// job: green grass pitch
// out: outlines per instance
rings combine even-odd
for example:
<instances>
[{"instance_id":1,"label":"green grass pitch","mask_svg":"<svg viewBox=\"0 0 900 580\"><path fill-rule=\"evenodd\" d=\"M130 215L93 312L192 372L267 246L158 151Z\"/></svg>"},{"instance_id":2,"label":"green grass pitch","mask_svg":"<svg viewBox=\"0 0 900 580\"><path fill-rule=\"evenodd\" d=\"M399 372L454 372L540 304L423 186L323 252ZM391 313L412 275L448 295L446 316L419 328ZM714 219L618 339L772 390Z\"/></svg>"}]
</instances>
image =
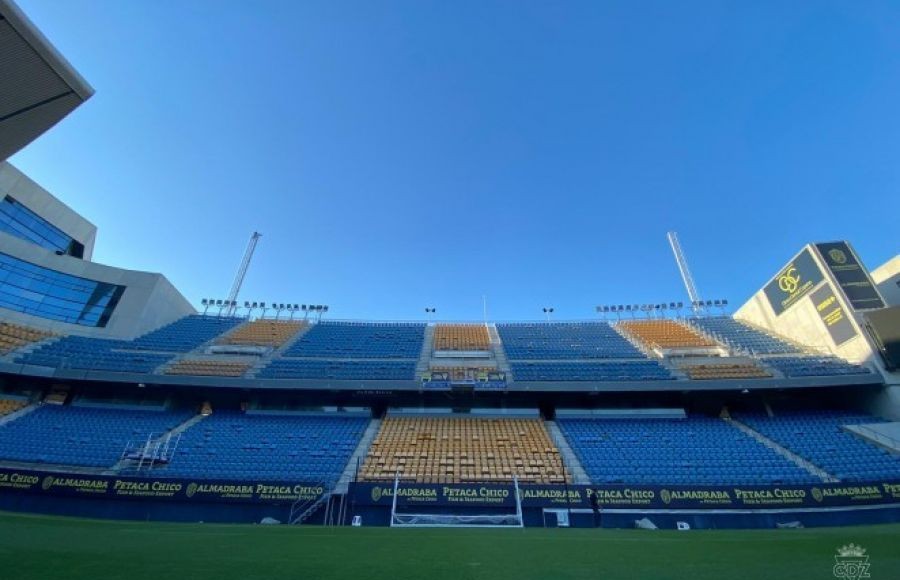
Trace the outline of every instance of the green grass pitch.
<instances>
[{"instance_id":1,"label":"green grass pitch","mask_svg":"<svg viewBox=\"0 0 900 580\"><path fill-rule=\"evenodd\" d=\"M120 522L9 514L0 514L0 577L18 580L58 578L69 580L121 578L130 580L231 579L379 579L402 580L482 579L489 580L637 578L660 579L792 578L805 579L831 579L836 547L852 542L868 549L871 579L900 579L900 525L794 530L688 531L521 529L512 530L343 528Z\"/></svg>"}]
</instances>

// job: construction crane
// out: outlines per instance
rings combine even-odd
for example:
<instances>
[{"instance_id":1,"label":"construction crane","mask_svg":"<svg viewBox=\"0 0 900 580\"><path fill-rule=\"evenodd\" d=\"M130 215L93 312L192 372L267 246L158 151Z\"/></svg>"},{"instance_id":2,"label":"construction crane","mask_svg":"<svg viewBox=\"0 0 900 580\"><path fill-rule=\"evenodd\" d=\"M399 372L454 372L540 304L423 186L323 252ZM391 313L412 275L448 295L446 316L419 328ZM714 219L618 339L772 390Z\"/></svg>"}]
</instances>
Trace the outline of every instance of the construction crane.
<instances>
[{"instance_id":1,"label":"construction crane","mask_svg":"<svg viewBox=\"0 0 900 580\"><path fill-rule=\"evenodd\" d=\"M688 266L686 257L682 249L676 232L668 232L667 237L673 252L684 284L691 302L692 309L696 311L702 308L699 294Z\"/></svg>"},{"instance_id":2,"label":"construction crane","mask_svg":"<svg viewBox=\"0 0 900 580\"><path fill-rule=\"evenodd\" d=\"M228 297L228 305L227 314L230 316L235 313L237 306L237 298L250 265L253 255L261 234L254 231L251 236L247 246L238 270L234 279L232 287Z\"/></svg>"}]
</instances>

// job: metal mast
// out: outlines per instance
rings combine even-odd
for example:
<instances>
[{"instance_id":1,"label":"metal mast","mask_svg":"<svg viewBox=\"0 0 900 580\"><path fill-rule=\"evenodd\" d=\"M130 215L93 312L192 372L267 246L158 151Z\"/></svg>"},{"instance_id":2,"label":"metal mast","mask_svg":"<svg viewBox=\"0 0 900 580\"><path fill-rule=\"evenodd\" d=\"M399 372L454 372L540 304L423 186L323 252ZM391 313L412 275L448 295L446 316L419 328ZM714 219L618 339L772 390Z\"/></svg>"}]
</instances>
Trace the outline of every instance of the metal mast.
<instances>
[{"instance_id":1,"label":"metal mast","mask_svg":"<svg viewBox=\"0 0 900 580\"><path fill-rule=\"evenodd\" d=\"M228 304L227 315L233 315L237 307L236 301L248 269L261 234L257 232L253 232L247 246L240 265L236 275L230 292L228 296Z\"/></svg>"},{"instance_id":2,"label":"metal mast","mask_svg":"<svg viewBox=\"0 0 900 580\"><path fill-rule=\"evenodd\" d=\"M682 249L676 232L668 232L667 237L675 257L681 276L689 297L691 301L693 310L697 311L700 297L689 269L686 257Z\"/></svg>"}]
</instances>

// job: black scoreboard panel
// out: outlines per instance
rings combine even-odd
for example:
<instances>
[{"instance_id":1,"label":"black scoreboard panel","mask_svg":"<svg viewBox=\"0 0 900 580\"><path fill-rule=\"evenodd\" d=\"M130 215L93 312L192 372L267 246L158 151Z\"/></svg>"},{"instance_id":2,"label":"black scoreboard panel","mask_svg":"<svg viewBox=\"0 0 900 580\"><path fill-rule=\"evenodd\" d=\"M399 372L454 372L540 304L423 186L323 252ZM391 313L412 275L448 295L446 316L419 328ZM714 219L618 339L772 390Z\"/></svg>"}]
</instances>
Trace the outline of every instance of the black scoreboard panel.
<instances>
[{"instance_id":1,"label":"black scoreboard panel","mask_svg":"<svg viewBox=\"0 0 900 580\"><path fill-rule=\"evenodd\" d=\"M900 306L892 307L866 313L867 326L877 343L888 370L900 369Z\"/></svg>"},{"instance_id":2,"label":"black scoreboard panel","mask_svg":"<svg viewBox=\"0 0 900 580\"><path fill-rule=\"evenodd\" d=\"M847 243L843 241L838 242L820 243L815 245L824 262L854 310L863 310L884 308L885 305L865 269L859 262Z\"/></svg>"},{"instance_id":3,"label":"black scoreboard panel","mask_svg":"<svg viewBox=\"0 0 900 580\"><path fill-rule=\"evenodd\" d=\"M780 315L794 305L824 279L824 275L818 266L809 249L804 249L796 258L784 267L764 289L764 291L775 314Z\"/></svg>"},{"instance_id":4,"label":"black scoreboard panel","mask_svg":"<svg viewBox=\"0 0 900 580\"><path fill-rule=\"evenodd\" d=\"M840 345L857 336L856 330L843 307L835 295L835 292L830 283L826 283L810 294L810 298L819 316L830 335L835 345Z\"/></svg>"}]
</instances>

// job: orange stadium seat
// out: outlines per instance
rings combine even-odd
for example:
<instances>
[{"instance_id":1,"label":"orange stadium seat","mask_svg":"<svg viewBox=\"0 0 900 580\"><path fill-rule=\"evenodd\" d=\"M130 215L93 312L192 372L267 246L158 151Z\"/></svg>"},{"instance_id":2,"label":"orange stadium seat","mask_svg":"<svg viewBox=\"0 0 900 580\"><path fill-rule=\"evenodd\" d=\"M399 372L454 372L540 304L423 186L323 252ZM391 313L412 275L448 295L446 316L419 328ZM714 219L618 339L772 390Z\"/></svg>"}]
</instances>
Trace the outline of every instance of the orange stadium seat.
<instances>
[{"instance_id":1,"label":"orange stadium seat","mask_svg":"<svg viewBox=\"0 0 900 580\"><path fill-rule=\"evenodd\" d=\"M257 319L239 327L221 339L220 344L279 347L296 335L307 324L301 321Z\"/></svg>"},{"instance_id":2,"label":"orange stadium seat","mask_svg":"<svg viewBox=\"0 0 900 580\"><path fill-rule=\"evenodd\" d=\"M14 412L28 405L27 401L20 400L16 399L12 399L0 398L0 416L4 416Z\"/></svg>"},{"instance_id":3,"label":"orange stadium seat","mask_svg":"<svg viewBox=\"0 0 900 580\"><path fill-rule=\"evenodd\" d=\"M622 321L619 325L631 335L652 348L697 348L719 346L715 342L708 339L687 326L673 320L660 319L658 320L630 320Z\"/></svg>"},{"instance_id":4,"label":"orange stadium seat","mask_svg":"<svg viewBox=\"0 0 900 580\"><path fill-rule=\"evenodd\" d=\"M562 483L568 481L559 452L539 418L528 419L457 417L388 417L382 423L380 430L367 455L361 477L365 480L393 480L398 472L403 480L421 483L509 482L516 476L521 483Z\"/></svg>"},{"instance_id":5,"label":"orange stadium seat","mask_svg":"<svg viewBox=\"0 0 900 580\"><path fill-rule=\"evenodd\" d=\"M473 351L490 350L490 338L487 328L484 324L439 324L435 327L434 338L434 350L453 350L464 351L469 350Z\"/></svg>"},{"instance_id":6,"label":"orange stadium seat","mask_svg":"<svg viewBox=\"0 0 900 580\"><path fill-rule=\"evenodd\" d=\"M682 367L690 379L695 380L728 379L751 378L770 378L774 375L765 369L755 364L741 362L743 363L720 363L691 365Z\"/></svg>"},{"instance_id":7,"label":"orange stadium seat","mask_svg":"<svg viewBox=\"0 0 900 580\"><path fill-rule=\"evenodd\" d=\"M0 323L0 354L4 354L10 352L23 346L53 336L51 333L38 330L6 322Z\"/></svg>"},{"instance_id":8,"label":"orange stadium seat","mask_svg":"<svg viewBox=\"0 0 900 580\"><path fill-rule=\"evenodd\" d=\"M224 377L240 377L248 370L251 365L249 363L236 361L221 361L205 359L186 360L177 361L177 362L167 369L166 374L173 375L219 376Z\"/></svg>"}]
</instances>

